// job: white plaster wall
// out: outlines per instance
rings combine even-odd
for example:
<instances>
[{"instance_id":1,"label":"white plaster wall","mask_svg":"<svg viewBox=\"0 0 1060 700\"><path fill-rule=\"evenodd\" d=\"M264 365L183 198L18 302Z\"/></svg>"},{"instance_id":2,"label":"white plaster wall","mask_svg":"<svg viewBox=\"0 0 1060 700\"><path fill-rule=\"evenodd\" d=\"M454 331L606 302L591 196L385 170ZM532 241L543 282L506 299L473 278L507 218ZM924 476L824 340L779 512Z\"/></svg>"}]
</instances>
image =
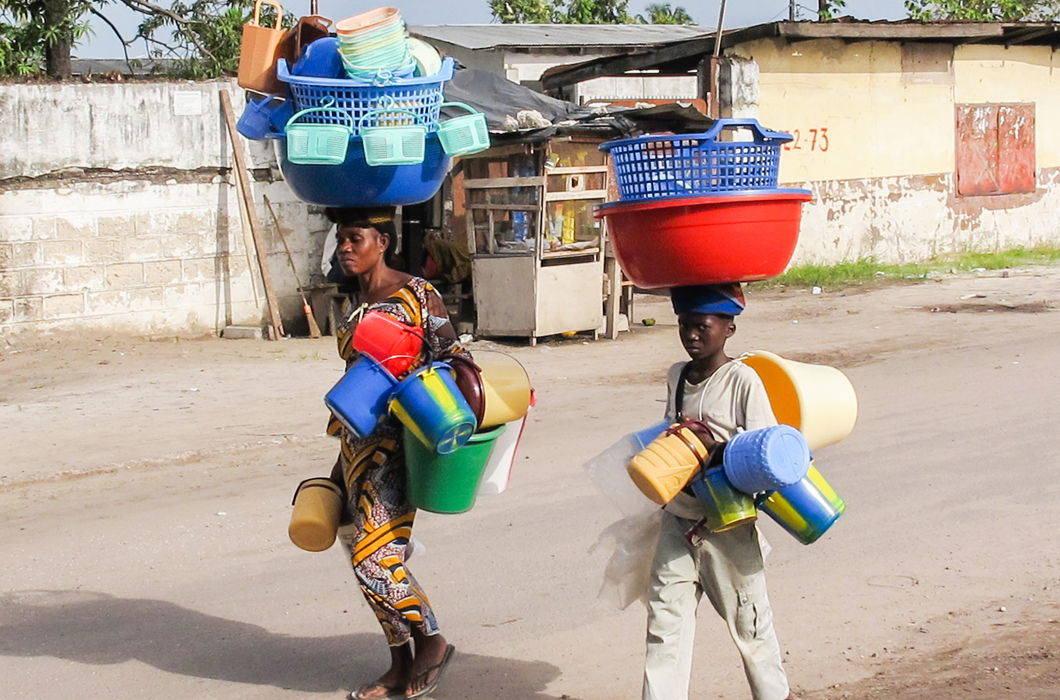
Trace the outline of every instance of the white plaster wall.
<instances>
[{"instance_id":1,"label":"white plaster wall","mask_svg":"<svg viewBox=\"0 0 1060 700\"><path fill-rule=\"evenodd\" d=\"M919 178L901 177L872 180L824 181L794 184L812 190L813 200L803 206L799 241L791 264L828 264L872 258L882 263L905 263L923 261L939 255L972 251L991 252L1014 248L1060 243L1060 173L1053 169L1039 176L1039 198L1029 197L1017 206L982 206L987 197L968 207L953 199L952 175L926 181Z\"/></svg>"},{"instance_id":2,"label":"white plaster wall","mask_svg":"<svg viewBox=\"0 0 1060 700\"><path fill-rule=\"evenodd\" d=\"M229 323L261 326L267 310L259 279L251 281L258 262L246 254L227 134L223 129L218 90L231 90L237 117L242 111L242 93L231 80L200 83L0 86L0 124L13 128L14 138L5 135L0 161L0 337L72 328L153 336L192 336L219 332ZM306 325L295 279L261 196L267 194L279 218L302 284L315 281L327 223L317 209L298 201L282 181L255 181L251 187L268 265L285 325L291 331ZM252 168L276 169L271 146L238 138ZM31 114L54 131L52 139L25 123ZM80 169L112 170L103 176ZM79 105L71 118L67 108L72 102Z\"/></svg>"}]
</instances>

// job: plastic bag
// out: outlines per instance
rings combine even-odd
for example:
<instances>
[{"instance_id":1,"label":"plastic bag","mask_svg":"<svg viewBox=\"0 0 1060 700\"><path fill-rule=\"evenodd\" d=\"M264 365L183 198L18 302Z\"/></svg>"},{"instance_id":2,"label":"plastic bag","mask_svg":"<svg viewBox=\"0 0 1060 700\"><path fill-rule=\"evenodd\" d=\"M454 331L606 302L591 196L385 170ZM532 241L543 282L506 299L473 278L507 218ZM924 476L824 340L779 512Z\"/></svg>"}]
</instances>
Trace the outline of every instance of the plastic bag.
<instances>
[{"instance_id":1,"label":"plastic bag","mask_svg":"<svg viewBox=\"0 0 1060 700\"><path fill-rule=\"evenodd\" d=\"M646 604L655 549L661 530L663 513L661 509L655 508L649 512L623 518L613 523L604 530L590 549L590 553L602 549L610 552L604 574L604 579L598 594L599 598L605 599L623 610L638 599Z\"/></svg>"},{"instance_id":2,"label":"plastic bag","mask_svg":"<svg viewBox=\"0 0 1060 700\"><path fill-rule=\"evenodd\" d=\"M650 428L626 435L596 456L585 462L583 466L594 485L617 506L623 515L631 516L653 511L657 506L641 493L629 476L627 467L631 459L644 448L646 436L652 434L658 435L668 426L668 422L664 422Z\"/></svg>"}]
</instances>

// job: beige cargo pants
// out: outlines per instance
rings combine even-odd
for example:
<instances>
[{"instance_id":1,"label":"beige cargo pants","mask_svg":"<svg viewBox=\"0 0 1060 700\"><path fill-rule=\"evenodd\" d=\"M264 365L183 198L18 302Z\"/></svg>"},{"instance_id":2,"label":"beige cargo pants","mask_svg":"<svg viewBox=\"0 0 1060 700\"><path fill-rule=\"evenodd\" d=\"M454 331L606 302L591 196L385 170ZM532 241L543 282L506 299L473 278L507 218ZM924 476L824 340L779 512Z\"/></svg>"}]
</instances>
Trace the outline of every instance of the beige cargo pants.
<instances>
[{"instance_id":1,"label":"beige cargo pants","mask_svg":"<svg viewBox=\"0 0 1060 700\"><path fill-rule=\"evenodd\" d=\"M694 547L685 537L694 522L666 513L653 562L648 605L647 648L642 696L643 700L684 700L688 698L697 607L703 592L726 622L731 636L739 651L754 700L782 700L790 694L766 590L763 557L756 527L748 524L723 533L709 534L701 530L702 540ZM696 682L694 698L713 698L708 677Z\"/></svg>"}]
</instances>

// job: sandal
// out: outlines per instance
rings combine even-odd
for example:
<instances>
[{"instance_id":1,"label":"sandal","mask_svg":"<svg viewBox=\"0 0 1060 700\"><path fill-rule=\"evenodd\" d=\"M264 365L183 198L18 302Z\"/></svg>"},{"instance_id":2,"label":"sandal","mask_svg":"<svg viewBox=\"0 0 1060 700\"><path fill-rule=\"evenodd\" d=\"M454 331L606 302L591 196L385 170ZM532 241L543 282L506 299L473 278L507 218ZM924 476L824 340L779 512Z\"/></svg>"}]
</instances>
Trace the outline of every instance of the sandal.
<instances>
[{"instance_id":1,"label":"sandal","mask_svg":"<svg viewBox=\"0 0 1060 700\"><path fill-rule=\"evenodd\" d=\"M454 646L450 644L446 649L442 659L438 664L429 667L420 673L411 678L409 685L413 685L415 681L428 679L433 672L435 674L433 680L424 688L411 694L406 694L405 697L409 700L416 698L420 698L428 695L436 689L447 666L455 650Z\"/></svg>"},{"instance_id":2,"label":"sandal","mask_svg":"<svg viewBox=\"0 0 1060 700\"><path fill-rule=\"evenodd\" d=\"M405 697L405 686L389 685L377 681L362 686L356 690L350 692L347 696L348 700L391 700ZM385 693L381 695L377 693L381 691Z\"/></svg>"}]
</instances>

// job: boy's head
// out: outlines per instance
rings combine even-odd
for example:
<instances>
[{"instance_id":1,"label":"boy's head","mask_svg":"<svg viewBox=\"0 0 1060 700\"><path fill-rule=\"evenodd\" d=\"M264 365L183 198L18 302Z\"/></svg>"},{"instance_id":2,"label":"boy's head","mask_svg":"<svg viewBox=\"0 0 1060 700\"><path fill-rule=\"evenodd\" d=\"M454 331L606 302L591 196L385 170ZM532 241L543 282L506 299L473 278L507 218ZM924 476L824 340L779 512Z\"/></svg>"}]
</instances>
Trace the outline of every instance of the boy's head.
<instances>
[{"instance_id":1,"label":"boy's head","mask_svg":"<svg viewBox=\"0 0 1060 700\"><path fill-rule=\"evenodd\" d=\"M734 317L742 312L745 304L742 289L738 283L722 285L707 285L671 288L671 298L674 310L678 317L679 331L682 344L692 359L705 358L724 353L725 341L735 333Z\"/></svg>"}]
</instances>

